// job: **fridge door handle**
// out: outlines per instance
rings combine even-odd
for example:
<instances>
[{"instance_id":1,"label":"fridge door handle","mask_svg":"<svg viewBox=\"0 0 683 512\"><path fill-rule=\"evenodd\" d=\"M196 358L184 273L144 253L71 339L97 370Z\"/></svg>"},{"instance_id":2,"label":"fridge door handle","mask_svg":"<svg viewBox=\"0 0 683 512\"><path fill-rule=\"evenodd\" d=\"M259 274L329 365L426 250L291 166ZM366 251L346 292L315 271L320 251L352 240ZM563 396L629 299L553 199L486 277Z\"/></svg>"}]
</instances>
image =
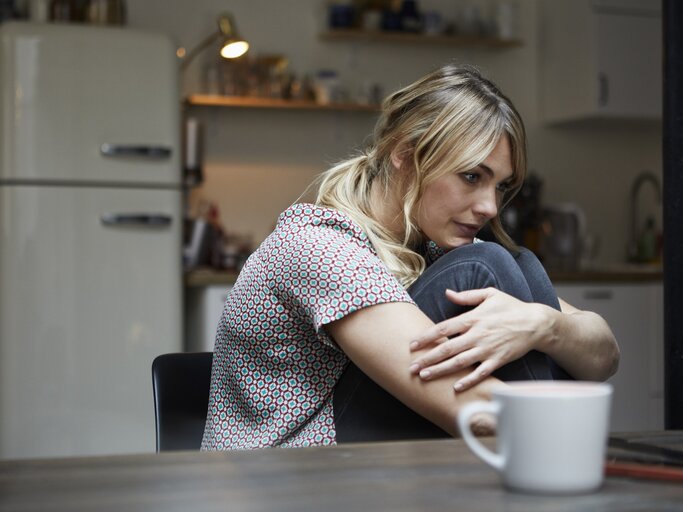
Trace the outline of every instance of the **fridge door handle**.
<instances>
[{"instance_id":1,"label":"fridge door handle","mask_svg":"<svg viewBox=\"0 0 683 512\"><path fill-rule=\"evenodd\" d=\"M164 146L113 144L105 143L100 146L100 151L103 156L110 157L146 158L153 159L165 159L170 157L172 153L172 148Z\"/></svg>"},{"instance_id":2,"label":"fridge door handle","mask_svg":"<svg viewBox=\"0 0 683 512\"><path fill-rule=\"evenodd\" d=\"M149 214L135 214L127 213L125 214L103 214L100 218L102 224L106 226L129 226L152 227L166 227L171 225L172 221L172 217L169 215L159 213Z\"/></svg>"}]
</instances>

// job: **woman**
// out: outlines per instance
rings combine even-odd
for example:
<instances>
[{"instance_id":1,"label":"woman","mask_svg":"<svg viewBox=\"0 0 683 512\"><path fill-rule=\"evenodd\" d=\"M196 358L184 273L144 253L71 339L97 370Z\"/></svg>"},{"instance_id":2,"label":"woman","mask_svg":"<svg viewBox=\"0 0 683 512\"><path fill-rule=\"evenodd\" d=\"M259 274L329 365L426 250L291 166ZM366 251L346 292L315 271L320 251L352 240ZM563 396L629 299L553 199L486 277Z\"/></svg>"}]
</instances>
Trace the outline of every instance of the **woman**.
<instances>
[{"instance_id":1,"label":"woman","mask_svg":"<svg viewBox=\"0 0 683 512\"><path fill-rule=\"evenodd\" d=\"M364 154L324 172L315 204L295 204L280 216L277 226L245 265L227 300L216 338L210 402L202 449L233 449L330 444L341 441L456 434L455 419L459 408L468 401L489 398L491 389L503 380L558 377L566 371L576 379L605 379L617 369L618 349L610 329L600 317L559 302L540 264L529 252L515 247L500 225L499 210L521 186L526 170L526 141L522 121L510 102L489 82L472 69L446 66L386 98L372 144ZM476 234L488 222L500 243L474 243ZM492 427L482 420L481 432L490 432Z\"/></svg>"}]
</instances>

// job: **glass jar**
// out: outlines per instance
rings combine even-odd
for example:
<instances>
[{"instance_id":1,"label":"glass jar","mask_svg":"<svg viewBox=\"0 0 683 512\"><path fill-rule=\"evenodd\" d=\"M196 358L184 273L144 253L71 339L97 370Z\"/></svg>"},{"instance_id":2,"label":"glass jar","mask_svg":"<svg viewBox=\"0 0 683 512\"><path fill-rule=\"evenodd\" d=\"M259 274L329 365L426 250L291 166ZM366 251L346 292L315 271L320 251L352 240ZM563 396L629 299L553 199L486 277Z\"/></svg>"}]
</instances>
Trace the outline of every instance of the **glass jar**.
<instances>
[{"instance_id":1,"label":"glass jar","mask_svg":"<svg viewBox=\"0 0 683 512\"><path fill-rule=\"evenodd\" d=\"M340 84L338 74L332 70L321 70L316 75L314 82L315 98L318 103L326 105L339 102L340 97Z\"/></svg>"},{"instance_id":2,"label":"glass jar","mask_svg":"<svg viewBox=\"0 0 683 512\"><path fill-rule=\"evenodd\" d=\"M30 0L28 4L28 15L29 19L33 22L40 23L48 22L50 19L50 7L51 2L48 0Z\"/></svg>"},{"instance_id":3,"label":"glass jar","mask_svg":"<svg viewBox=\"0 0 683 512\"><path fill-rule=\"evenodd\" d=\"M88 23L102 25L125 25L126 21L126 7L125 0L89 0L86 11L86 20Z\"/></svg>"}]
</instances>

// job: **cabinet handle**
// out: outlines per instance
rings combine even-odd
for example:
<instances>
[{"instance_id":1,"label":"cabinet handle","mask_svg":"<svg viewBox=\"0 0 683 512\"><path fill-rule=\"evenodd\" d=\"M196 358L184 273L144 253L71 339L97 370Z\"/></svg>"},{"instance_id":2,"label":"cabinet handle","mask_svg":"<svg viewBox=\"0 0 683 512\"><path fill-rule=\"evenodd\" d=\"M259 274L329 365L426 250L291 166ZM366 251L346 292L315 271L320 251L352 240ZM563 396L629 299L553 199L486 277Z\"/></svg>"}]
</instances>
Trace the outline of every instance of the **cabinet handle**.
<instances>
[{"instance_id":1,"label":"cabinet handle","mask_svg":"<svg viewBox=\"0 0 683 512\"><path fill-rule=\"evenodd\" d=\"M606 107L609 101L609 80L606 74L602 72L598 74L599 87L598 94L598 105L601 107Z\"/></svg>"},{"instance_id":2,"label":"cabinet handle","mask_svg":"<svg viewBox=\"0 0 683 512\"><path fill-rule=\"evenodd\" d=\"M163 146L128 145L121 145L105 143L100 146L100 151L103 156L112 157L127 157L157 159L162 159L169 158L172 152L171 148Z\"/></svg>"},{"instance_id":3,"label":"cabinet handle","mask_svg":"<svg viewBox=\"0 0 683 512\"><path fill-rule=\"evenodd\" d=\"M586 290L584 293L584 299L591 300L609 300L613 299L613 291L609 289L604 290Z\"/></svg>"},{"instance_id":4,"label":"cabinet handle","mask_svg":"<svg viewBox=\"0 0 683 512\"><path fill-rule=\"evenodd\" d=\"M106 226L131 226L154 227L164 227L169 226L172 222L172 218L170 215L160 214L103 214L100 218L102 224Z\"/></svg>"}]
</instances>

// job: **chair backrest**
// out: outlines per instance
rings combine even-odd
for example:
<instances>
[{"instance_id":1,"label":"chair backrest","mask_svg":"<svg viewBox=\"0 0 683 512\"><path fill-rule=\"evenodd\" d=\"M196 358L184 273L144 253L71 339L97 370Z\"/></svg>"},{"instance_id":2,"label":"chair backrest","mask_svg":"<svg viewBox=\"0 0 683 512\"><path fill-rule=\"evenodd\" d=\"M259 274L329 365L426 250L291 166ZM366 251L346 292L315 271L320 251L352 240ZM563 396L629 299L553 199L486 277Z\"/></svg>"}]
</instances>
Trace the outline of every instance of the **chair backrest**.
<instances>
[{"instance_id":1,"label":"chair backrest","mask_svg":"<svg viewBox=\"0 0 683 512\"><path fill-rule=\"evenodd\" d=\"M198 352L196 353L173 353L160 355L154 359L152 366L153 389L155 409L156 431L156 451L187 450L199 450L201 443L207 415L213 352Z\"/></svg>"}]
</instances>

